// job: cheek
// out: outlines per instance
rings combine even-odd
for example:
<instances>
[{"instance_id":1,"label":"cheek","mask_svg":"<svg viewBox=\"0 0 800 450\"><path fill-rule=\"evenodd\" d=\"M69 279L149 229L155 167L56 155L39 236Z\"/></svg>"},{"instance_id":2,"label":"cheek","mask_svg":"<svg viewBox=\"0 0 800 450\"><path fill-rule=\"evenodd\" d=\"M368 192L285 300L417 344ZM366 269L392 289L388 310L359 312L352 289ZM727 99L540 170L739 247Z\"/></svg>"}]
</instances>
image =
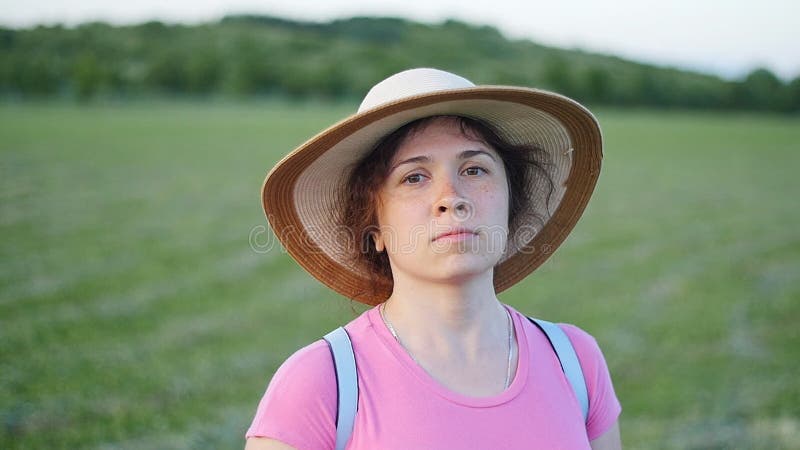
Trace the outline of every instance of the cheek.
<instances>
[{"instance_id":1,"label":"cheek","mask_svg":"<svg viewBox=\"0 0 800 450\"><path fill-rule=\"evenodd\" d=\"M378 224L381 230L382 236L387 243L403 243L411 239L410 234L424 224L426 219L422 213L421 201L407 202L395 200L389 207L384 208L378 212Z\"/></svg>"},{"instance_id":2,"label":"cheek","mask_svg":"<svg viewBox=\"0 0 800 450\"><path fill-rule=\"evenodd\" d=\"M485 183L478 187L478 191L483 204L482 206L496 213L492 215L495 216L507 219L509 212L509 203L508 190L506 184L494 183Z\"/></svg>"}]
</instances>

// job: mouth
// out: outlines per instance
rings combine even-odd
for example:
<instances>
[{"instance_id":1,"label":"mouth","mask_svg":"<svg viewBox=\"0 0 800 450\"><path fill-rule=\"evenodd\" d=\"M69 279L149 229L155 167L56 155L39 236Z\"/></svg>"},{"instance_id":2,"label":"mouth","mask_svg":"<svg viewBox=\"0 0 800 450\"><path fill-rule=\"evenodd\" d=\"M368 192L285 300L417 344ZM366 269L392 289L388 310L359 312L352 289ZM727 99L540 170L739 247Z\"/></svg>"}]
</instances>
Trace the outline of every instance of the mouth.
<instances>
[{"instance_id":1,"label":"mouth","mask_svg":"<svg viewBox=\"0 0 800 450\"><path fill-rule=\"evenodd\" d=\"M465 228L456 228L439 234L435 236L433 240L434 242L442 240L462 240L470 238L478 234L473 231Z\"/></svg>"}]
</instances>

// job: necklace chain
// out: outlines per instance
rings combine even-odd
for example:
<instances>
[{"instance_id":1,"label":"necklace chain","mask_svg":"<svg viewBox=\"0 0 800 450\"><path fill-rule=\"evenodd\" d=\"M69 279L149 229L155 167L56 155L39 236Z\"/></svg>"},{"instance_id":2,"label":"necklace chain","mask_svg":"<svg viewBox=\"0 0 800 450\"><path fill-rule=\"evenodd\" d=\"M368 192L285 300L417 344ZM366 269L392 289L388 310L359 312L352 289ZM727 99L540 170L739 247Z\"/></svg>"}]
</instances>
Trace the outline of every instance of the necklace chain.
<instances>
[{"instance_id":1,"label":"necklace chain","mask_svg":"<svg viewBox=\"0 0 800 450\"><path fill-rule=\"evenodd\" d=\"M508 321L508 354L506 376L504 389L509 386L511 374L513 331L512 319L509 312L506 310ZM380 314L383 321L395 339L406 351L417 364L421 366L417 360L407 347L400 340L394 328L386 316L384 311L385 309L385 303L382 303L379 309Z\"/></svg>"}]
</instances>

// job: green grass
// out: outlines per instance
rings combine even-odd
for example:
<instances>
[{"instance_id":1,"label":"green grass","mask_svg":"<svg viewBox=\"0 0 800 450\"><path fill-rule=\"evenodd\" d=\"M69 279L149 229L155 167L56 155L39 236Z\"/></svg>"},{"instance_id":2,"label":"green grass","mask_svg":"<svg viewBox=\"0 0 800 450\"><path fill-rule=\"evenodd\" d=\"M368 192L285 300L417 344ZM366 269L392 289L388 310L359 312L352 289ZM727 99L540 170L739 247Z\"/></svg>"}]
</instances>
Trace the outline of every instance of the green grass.
<instances>
[{"instance_id":1,"label":"green grass","mask_svg":"<svg viewBox=\"0 0 800 450\"><path fill-rule=\"evenodd\" d=\"M242 448L244 432L273 370L293 352L364 309L328 292L278 248L263 253L252 250L248 236L264 224L258 193L266 171L288 150L353 109L351 105L144 103L128 105L78 106L63 104L0 105L0 420L0 448ZM800 384L796 381L800 349L800 209L796 200L800 190L800 119L765 116L635 111L599 111L606 141L604 168L595 197L571 237L541 269L500 297L526 313L577 324L595 335L604 350L624 409L621 424L625 448L797 448L800 441Z\"/></svg>"}]
</instances>

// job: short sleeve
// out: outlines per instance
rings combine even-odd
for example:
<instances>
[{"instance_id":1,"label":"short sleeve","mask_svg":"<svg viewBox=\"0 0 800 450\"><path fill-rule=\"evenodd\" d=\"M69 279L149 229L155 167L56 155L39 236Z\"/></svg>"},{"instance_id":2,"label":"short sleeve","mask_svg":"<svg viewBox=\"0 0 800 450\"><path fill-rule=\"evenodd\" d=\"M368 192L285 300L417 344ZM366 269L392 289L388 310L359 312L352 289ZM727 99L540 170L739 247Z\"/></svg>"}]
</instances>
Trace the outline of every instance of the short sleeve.
<instances>
[{"instance_id":1,"label":"short sleeve","mask_svg":"<svg viewBox=\"0 0 800 450\"><path fill-rule=\"evenodd\" d=\"M589 412L586 426L589 440L594 440L601 436L613 426L621 412L621 406L616 396L606 362L597 342L592 336L576 326L568 324L559 324L568 336L574 347L584 374L589 397Z\"/></svg>"},{"instance_id":2,"label":"short sleeve","mask_svg":"<svg viewBox=\"0 0 800 450\"><path fill-rule=\"evenodd\" d=\"M335 445L335 426L337 402L337 388L332 356L327 342L320 340L299 350L291 356L281 365L272 378L259 404L253 421L246 433L246 437L264 437L278 440L299 450L333 449Z\"/></svg>"}]
</instances>

